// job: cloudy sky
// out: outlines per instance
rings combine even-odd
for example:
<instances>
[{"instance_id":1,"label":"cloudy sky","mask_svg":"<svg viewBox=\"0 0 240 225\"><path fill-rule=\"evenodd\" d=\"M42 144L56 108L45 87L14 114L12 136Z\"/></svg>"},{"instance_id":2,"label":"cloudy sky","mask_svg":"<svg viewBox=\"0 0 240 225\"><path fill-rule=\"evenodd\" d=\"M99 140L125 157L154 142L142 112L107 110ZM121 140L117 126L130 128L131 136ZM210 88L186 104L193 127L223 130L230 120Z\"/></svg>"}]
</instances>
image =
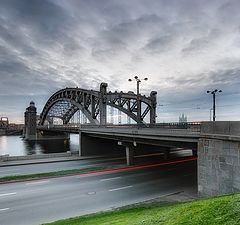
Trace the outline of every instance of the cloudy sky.
<instances>
[{"instance_id":1,"label":"cloudy sky","mask_svg":"<svg viewBox=\"0 0 240 225\"><path fill-rule=\"evenodd\" d=\"M23 113L30 101L35 100L39 114L47 100L55 91L65 87L79 87L93 89L98 88L100 82L105 82L109 84L108 90L120 90L124 91L135 90L135 84L128 82L128 78L138 75L143 78L147 76L149 80L141 84L141 93L148 95L152 89L158 91L158 122L177 121L180 114L185 113L190 121L209 120L211 106L212 102L211 95L206 94L206 90L223 89L222 93L217 96L217 120L239 120L240 104L240 10L240 0L98 0L0 0L0 116L8 116L11 122L23 122Z\"/></svg>"}]
</instances>

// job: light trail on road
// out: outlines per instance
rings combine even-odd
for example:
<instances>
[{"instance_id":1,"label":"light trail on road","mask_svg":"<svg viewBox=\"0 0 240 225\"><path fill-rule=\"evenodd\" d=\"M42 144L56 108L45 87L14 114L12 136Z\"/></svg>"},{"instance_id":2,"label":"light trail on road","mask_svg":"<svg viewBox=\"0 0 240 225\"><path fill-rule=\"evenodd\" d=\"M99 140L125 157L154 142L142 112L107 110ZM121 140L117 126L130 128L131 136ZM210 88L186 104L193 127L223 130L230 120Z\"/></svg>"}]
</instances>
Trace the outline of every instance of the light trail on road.
<instances>
[{"instance_id":1,"label":"light trail on road","mask_svg":"<svg viewBox=\"0 0 240 225\"><path fill-rule=\"evenodd\" d=\"M115 169L109 169L101 171L95 171L79 175L80 177L84 177L94 175L99 175L109 173L113 173L127 171L131 171L141 169L157 167L167 165L178 164L185 163L198 160L197 159L197 157L188 157L190 158L185 159L170 161L158 163L154 164L144 165L130 167L126 167Z\"/></svg>"},{"instance_id":2,"label":"light trail on road","mask_svg":"<svg viewBox=\"0 0 240 225\"><path fill-rule=\"evenodd\" d=\"M6 193L0 194L0 197L11 196L12 195L16 195L18 193L14 192L12 193Z\"/></svg>"},{"instance_id":3,"label":"light trail on road","mask_svg":"<svg viewBox=\"0 0 240 225\"><path fill-rule=\"evenodd\" d=\"M8 208L2 208L1 210L0 208L0 213L2 211L6 211L10 209Z\"/></svg>"},{"instance_id":4,"label":"light trail on road","mask_svg":"<svg viewBox=\"0 0 240 225\"><path fill-rule=\"evenodd\" d=\"M193 193L197 194L196 173L196 157L186 157L180 159L148 165L144 165L112 170L103 171L90 175L88 174L84 176L76 175L47 179L51 182L39 181L29 182L29 181L5 184L0 185L0 195L3 195L0 199L0 224L17 225L36 225L66 218L94 213L124 206L154 199L178 193L185 193L186 198L193 198ZM27 218L27 220L22 220L22 218Z\"/></svg>"}]
</instances>

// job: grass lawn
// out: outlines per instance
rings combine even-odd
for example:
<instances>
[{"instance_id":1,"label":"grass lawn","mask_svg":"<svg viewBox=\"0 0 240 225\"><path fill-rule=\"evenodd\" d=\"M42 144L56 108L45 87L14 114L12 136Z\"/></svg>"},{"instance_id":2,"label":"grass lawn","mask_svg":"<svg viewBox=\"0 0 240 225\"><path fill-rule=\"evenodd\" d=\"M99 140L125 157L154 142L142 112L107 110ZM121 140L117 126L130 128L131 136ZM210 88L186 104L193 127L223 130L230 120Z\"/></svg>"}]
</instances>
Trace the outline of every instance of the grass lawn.
<instances>
[{"instance_id":1,"label":"grass lawn","mask_svg":"<svg viewBox=\"0 0 240 225\"><path fill-rule=\"evenodd\" d=\"M154 225L158 224L167 225L234 225L240 225L240 194L236 194L234 195L230 195L208 199L184 203L169 204L157 203L151 205L147 204L140 206L116 210L114 211L73 218L59 221L48 224L55 225Z\"/></svg>"}]
</instances>

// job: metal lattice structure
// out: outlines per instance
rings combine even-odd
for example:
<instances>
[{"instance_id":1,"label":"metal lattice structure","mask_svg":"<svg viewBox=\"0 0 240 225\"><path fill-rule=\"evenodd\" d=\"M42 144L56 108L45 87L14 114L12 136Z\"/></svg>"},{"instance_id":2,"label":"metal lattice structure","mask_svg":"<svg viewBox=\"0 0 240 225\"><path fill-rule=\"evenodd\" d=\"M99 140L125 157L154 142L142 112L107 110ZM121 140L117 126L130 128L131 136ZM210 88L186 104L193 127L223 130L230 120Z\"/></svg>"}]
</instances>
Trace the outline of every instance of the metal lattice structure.
<instances>
[{"instance_id":1,"label":"metal lattice structure","mask_svg":"<svg viewBox=\"0 0 240 225\"><path fill-rule=\"evenodd\" d=\"M89 90L78 88L67 88L60 90L55 93L49 98L42 111L40 117L39 125L43 125L47 118L56 117L62 119L63 124L68 124L73 115L78 111L81 111L89 121L91 124L95 124L106 125L107 121L107 105L117 109L124 113L139 124L145 123L144 120L148 116L151 124L155 123L156 115L156 96L157 92L152 91L149 97L142 95L137 95L132 92L125 93L123 92L107 92L107 83L101 83L100 87L100 91ZM141 107L138 110L138 104Z\"/></svg>"}]
</instances>

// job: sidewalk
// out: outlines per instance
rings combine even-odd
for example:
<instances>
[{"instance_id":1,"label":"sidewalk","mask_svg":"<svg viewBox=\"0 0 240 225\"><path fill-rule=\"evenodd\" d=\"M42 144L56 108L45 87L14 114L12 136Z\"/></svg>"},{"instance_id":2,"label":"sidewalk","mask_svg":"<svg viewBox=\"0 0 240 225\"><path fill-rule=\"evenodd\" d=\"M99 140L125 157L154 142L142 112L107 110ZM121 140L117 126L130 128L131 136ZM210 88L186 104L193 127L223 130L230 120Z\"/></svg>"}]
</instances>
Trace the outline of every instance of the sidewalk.
<instances>
[{"instance_id":1,"label":"sidewalk","mask_svg":"<svg viewBox=\"0 0 240 225\"><path fill-rule=\"evenodd\" d=\"M107 157L103 155L101 156L81 156L75 155L61 156L57 156L55 153L54 155L50 154L45 154L45 155L38 156L38 158L34 158L37 156L33 155L32 154L32 159L31 156L27 156L27 159L16 157L16 159L12 158L13 157L8 157L8 159L3 161L2 162L0 158L0 167L13 166L23 165L32 164L37 164L50 163L59 162L70 161L83 160L100 158ZM40 157L42 156L42 158Z\"/></svg>"}]
</instances>

